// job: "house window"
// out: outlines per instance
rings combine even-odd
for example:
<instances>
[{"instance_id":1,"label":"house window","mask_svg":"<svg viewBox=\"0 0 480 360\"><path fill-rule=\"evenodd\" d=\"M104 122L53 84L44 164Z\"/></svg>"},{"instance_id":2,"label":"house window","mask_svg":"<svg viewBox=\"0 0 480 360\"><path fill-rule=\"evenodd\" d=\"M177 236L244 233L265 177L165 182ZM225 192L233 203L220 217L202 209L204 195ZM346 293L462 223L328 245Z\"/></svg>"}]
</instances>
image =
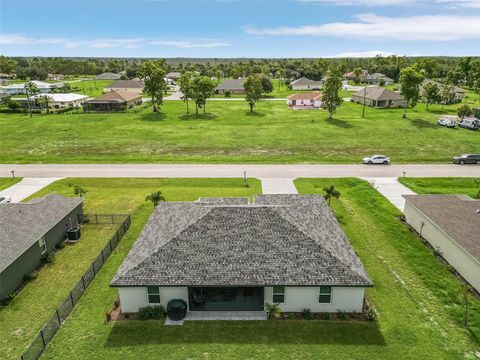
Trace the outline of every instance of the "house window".
<instances>
[{"instance_id":1,"label":"house window","mask_svg":"<svg viewBox=\"0 0 480 360\"><path fill-rule=\"evenodd\" d=\"M148 298L148 302L152 304L159 304L160 302L160 296L159 287L147 287Z\"/></svg>"},{"instance_id":2,"label":"house window","mask_svg":"<svg viewBox=\"0 0 480 360\"><path fill-rule=\"evenodd\" d=\"M285 286L273 286L273 303L284 303L285 301Z\"/></svg>"},{"instance_id":3,"label":"house window","mask_svg":"<svg viewBox=\"0 0 480 360\"><path fill-rule=\"evenodd\" d=\"M332 291L332 287L330 286L320 286L319 299L319 303L331 303Z\"/></svg>"},{"instance_id":4,"label":"house window","mask_svg":"<svg viewBox=\"0 0 480 360\"><path fill-rule=\"evenodd\" d=\"M38 243L41 250L41 254L43 254L47 251L47 247L46 243L45 238L43 235L39 240Z\"/></svg>"}]
</instances>

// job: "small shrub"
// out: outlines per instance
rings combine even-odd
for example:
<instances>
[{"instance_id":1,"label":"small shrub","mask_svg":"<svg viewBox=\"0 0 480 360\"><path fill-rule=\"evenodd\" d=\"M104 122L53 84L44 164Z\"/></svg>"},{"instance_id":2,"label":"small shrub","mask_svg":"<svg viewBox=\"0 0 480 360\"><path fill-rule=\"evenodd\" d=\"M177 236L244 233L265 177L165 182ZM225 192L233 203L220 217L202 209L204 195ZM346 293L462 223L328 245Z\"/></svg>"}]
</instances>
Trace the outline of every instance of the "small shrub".
<instances>
[{"instance_id":1,"label":"small shrub","mask_svg":"<svg viewBox=\"0 0 480 360\"><path fill-rule=\"evenodd\" d=\"M225 90L224 92L224 96L227 98L231 97L232 93L233 92L229 90Z\"/></svg>"},{"instance_id":2,"label":"small shrub","mask_svg":"<svg viewBox=\"0 0 480 360\"><path fill-rule=\"evenodd\" d=\"M341 310L337 310L337 315L338 319L342 320L346 320L347 318L346 312Z\"/></svg>"},{"instance_id":3,"label":"small shrub","mask_svg":"<svg viewBox=\"0 0 480 360\"><path fill-rule=\"evenodd\" d=\"M36 270L33 271L25 275L24 276L24 281L31 281L37 278L38 276L38 271Z\"/></svg>"},{"instance_id":4,"label":"small shrub","mask_svg":"<svg viewBox=\"0 0 480 360\"><path fill-rule=\"evenodd\" d=\"M306 308L302 309L302 314L304 318L304 319L309 320L313 319L313 315L311 310L309 308Z\"/></svg>"},{"instance_id":5,"label":"small shrub","mask_svg":"<svg viewBox=\"0 0 480 360\"><path fill-rule=\"evenodd\" d=\"M45 263L54 263L55 257L55 253L53 252L49 252L45 254L42 259Z\"/></svg>"},{"instance_id":6,"label":"small shrub","mask_svg":"<svg viewBox=\"0 0 480 360\"><path fill-rule=\"evenodd\" d=\"M265 311L267 312L268 318L279 318L281 315L281 310L279 304L272 304L266 303L265 306Z\"/></svg>"},{"instance_id":7,"label":"small shrub","mask_svg":"<svg viewBox=\"0 0 480 360\"><path fill-rule=\"evenodd\" d=\"M163 318L165 315L165 310L163 306L161 305L157 305L153 306L148 306L140 308L137 314L137 318L140 320L159 319Z\"/></svg>"},{"instance_id":8,"label":"small shrub","mask_svg":"<svg viewBox=\"0 0 480 360\"><path fill-rule=\"evenodd\" d=\"M377 314L375 308L372 306L370 306L367 310L365 314L366 319L369 321L375 321L377 317Z\"/></svg>"},{"instance_id":9,"label":"small shrub","mask_svg":"<svg viewBox=\"0 0 480 360\"><path fill-rule=\"evenodd\" d=\"M330 314L328 313L322 313L321 318L324 320L330 320Z\"/></svg>"}]
</instances>

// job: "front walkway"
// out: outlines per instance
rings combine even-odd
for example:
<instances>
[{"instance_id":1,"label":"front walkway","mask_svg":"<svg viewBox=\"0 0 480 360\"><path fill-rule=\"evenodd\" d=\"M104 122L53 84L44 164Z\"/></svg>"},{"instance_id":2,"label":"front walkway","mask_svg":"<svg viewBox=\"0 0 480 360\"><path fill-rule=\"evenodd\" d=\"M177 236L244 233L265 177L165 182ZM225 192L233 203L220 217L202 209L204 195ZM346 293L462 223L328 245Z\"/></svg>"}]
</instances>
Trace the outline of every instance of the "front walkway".
<instances>
[{"instance_id":1,"label":"front walkway","mask_svg":"<svg viewBox=\"0 0 480 360\"><path fill-rule=\"evenodd\" d=\"M267 316L266 312L262 311L189 311L184 319L179 321L172 321L167 317L164 325L183 325L184 321L213 321L211 320L220 321L258 321L267 320Z\"/></svg>"},{"instance_id":2,"label":"front walkway","mask_svg":"<svg viewBox=\"0 0 480 360\"><path fill-rule=\"evenodd\" d=\"M21 181L4 190L0 192L0 196L11 197L12 202L19 202L35 193L43 188L48 185L63 178L23 178Z\"/></svg>"},{"instance_id":3,"label":"front walkway","mask_svg":"<svg viewBox=\"0 0 480 360\"><path fill-rule=\"evenodd\" d=\"M396 177L365 177L361 179L363 179L370 182L375 188L378 191L383 195L396 207L402 212L404 212L405 200L401 195L417 195L412 190L400 183Z\"/></svg>"},{"instance_id":4,"label":"front walkway","mask_svg":"<svg viewBox=\"0 0 480 360\"><path fill-rule=\"evenodd\" d=\"M262 194L298 194L297 190L293 182L294 178L261 178L262 188Z\"/></svg>"}]
</instances>

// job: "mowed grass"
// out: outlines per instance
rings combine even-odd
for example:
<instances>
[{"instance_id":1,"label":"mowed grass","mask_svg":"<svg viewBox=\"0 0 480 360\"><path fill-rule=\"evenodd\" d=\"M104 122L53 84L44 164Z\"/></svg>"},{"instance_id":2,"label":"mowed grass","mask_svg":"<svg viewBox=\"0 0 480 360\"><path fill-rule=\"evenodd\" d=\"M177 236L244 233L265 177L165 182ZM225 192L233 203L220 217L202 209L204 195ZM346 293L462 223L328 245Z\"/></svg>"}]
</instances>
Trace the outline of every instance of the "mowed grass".
<instances>
[{"instance_id":1,"label":"mowed grass","mask_svg":"<svg viewBox=\"0 0 480 360\"><path fill-rule=\"evenodd\" d=\"M73 82L69 83L71 88L71 92L77 93L85 95L92 97L97 97L103 94L103 88L109 85L114 81L110 80L95 80L86 80L77 82Z\"/></svg>"},{"instance_id":2,"label":"mowed grass","mask_svg":"<svg viewBox=\"0 0 480 360\"><path fill-rule=\"evenodd\" d=\"M231 322L188 322L181 326L164 326L161 321L132 321L114 322L104 325L104 312L109 310L117 292L107 286L111 279L144 224L134 220L132 229L82 298L72 314L53 339L42 358L47 359L67 358L72 359L137 359L139 355L162 359L304 359L451 359L474 358L473 352L478 346L469 331L459 326L457 319L450 314L452 308L458 310L458 301L454 292L459 286L457 280L434 259L432 255L404 225L396 220L397 210L367 183L356 179L300 179L296 184L301 193L320 193L323 186L334 183L342 193L341 199L332 202L338 217L375 284L366 294L378 309L379 322L305 321ZM427 285L420 272L427 269L432 270L433 283ZM143 209L135 217L145 217ZM432 289L441 285L437 291Z\"/></svg>"},{"instance_id":3,"label":"mowed grass","mask_svg":"<svg viewBox=\"0 0 480 360\"><path fill-rule=\"evenodd\" d=\"M480 194L480 178L399 178L398 180L403 184L419 194L464 194L474 198L479 198Z\"/></svg>"},{"instance_id":4,"label":"mowed grass","mask_svg":"<svg viewBox=\"0 0 480 360\"><path fill-rule=\"evenodd\" d=\"M34 197L40 197L52 192L68 196L73 196L69 183L76 183L88 190L85 199L85 213L132 213L132 226L120 243L100 273L103 278L96 286L97 278L91 286L101 287L101 292L93 292L92 295L102 297L94 299L95 315L100 309L100 322L103 323L103 314L113 303L116 297L116 291L109 289L108 284L147 220L153 209L152 203L144 201L147 194L160 190L168 201L192 201L204 196L250 196L261 192L260 181L248 178L247 187L242 179L68 179L63 179L48 186L35 194L26 201ZM83 227L81 241L74 245L68 245L57 253L55 264L48 264L39 271L39 277L27 285L8 306L0 309L0 354L2 359L17 359L37 334L43 325L87 268L113 234L114 227L87 225Z\"/></svg>"},{"instance_id":5,"label":"mowed grass","mask_svg":"<svg viewBox=\"0 0 480 360\"><path fill-rule=\"evenodd\" d=\"M325 110L292 111L281 101L265 101L258 104L254 114L249 113L247 102L241 101L208 101L206 116L185 115L185 104L180 101L165 101L160 114L153 114L151 107L138 113L106 114L62 114L38 115L31 118L22 114L6 114L0 118L2 133L0 148L3 163L166 163L170 162L197 163L358 163L363 156L380 153L390 156L395 163L429 162L450 162L451 156L459 154L480 152L480 132L461 129L449 129L435 125L440 114L453 113L458 105L446 107L432 106L431 111L426 112L423 103L409 111L408 119L402 119L402 109L367 109L365 119L361 117L362 106L347 102L339 109L333 120L328 120Z\"/></svg>"},{"instance_id":6,"label":"mowed grass","mask_svg":"<svg viewBox=\"0 0 480 360\"><path fill-rule=\"evenodd\" d=\"M0 178L0 191L5 189L21 181L22 179L23 178L19 177L14 178L10 177L8 178Z\"/></svg>"}]
</instances>

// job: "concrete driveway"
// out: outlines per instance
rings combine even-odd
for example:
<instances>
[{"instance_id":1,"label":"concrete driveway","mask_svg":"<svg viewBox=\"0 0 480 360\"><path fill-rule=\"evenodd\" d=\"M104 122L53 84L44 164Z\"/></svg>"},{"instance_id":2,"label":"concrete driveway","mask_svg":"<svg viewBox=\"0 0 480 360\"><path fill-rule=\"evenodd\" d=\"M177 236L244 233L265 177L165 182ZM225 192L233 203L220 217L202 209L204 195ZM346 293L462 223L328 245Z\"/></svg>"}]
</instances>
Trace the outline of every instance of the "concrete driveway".
<instances>
[{"instance_id":1,"label":"concrete driveway","mask_svg":"<svg viewBox=\"0 0 480 360\"><path fill-rule=\"evenodd\" d=\"M12 202L19 202L33 194L51 183L61 179L62 178L24 178L19 182L4 190L0 192L0 196L11 197Z\"/></svg>"}]
</instances>

